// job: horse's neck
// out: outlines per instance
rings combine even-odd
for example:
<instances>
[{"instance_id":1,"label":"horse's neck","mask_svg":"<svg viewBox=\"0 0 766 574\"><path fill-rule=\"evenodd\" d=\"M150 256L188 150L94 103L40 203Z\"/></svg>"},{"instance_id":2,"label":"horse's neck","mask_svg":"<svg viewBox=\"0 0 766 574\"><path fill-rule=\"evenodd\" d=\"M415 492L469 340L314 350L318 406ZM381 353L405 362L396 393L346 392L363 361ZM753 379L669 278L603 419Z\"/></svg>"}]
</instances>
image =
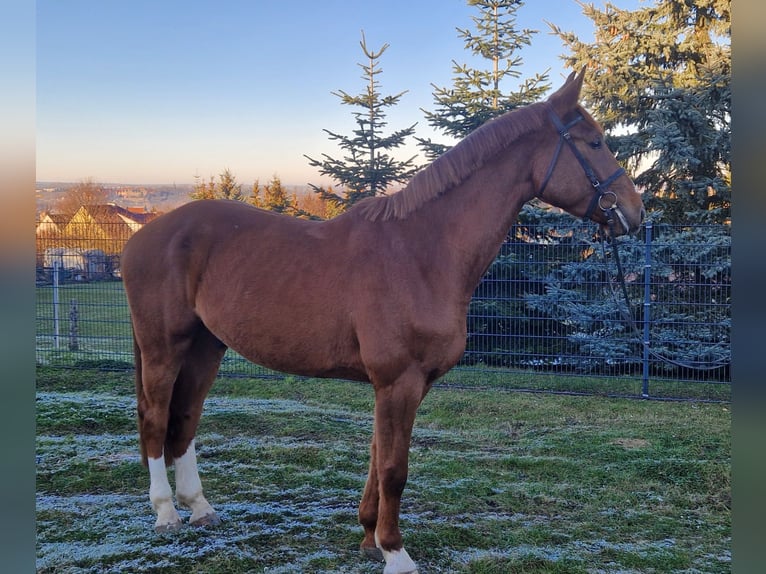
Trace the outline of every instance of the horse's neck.
<instances>
[{"instance_id":1,"label":"horse's neck","mask_svg":"<svg viewBox=\"0 0 766 574\"><path fill-rule=\"evenodd\" d=\"M534 196L527 170L519 168L519 161L515 168L507 165L499 170L488 165L459 186L449 191L421 210L423 220L420 224L434 234L433 241L446 247L439 250L440 256L449 259L448 265L458 278L458 288L462 289L464 297L470 297L487 269L494 259L510 227L514 223L523 204Z\"/></svg>"}]
</instances>

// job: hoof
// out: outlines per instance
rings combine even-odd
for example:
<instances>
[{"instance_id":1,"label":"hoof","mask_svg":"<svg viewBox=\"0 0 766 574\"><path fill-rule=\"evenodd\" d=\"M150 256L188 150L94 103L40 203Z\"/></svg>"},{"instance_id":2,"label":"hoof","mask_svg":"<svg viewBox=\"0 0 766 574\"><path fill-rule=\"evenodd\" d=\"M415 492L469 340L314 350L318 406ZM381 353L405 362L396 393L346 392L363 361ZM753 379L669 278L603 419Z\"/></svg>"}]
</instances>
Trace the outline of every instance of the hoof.
<instances>
[{"instance_id":1,"label":"hoof","mask_svg":"<svg viewBox=\"0 0 766 574\"><path fill-rule=\"evenodd\" d=\"M403 570L399 569L396 567L390 567L387 565L384 570L383 574L418 574L418 568L413 569L409 569Z\"/></svg>"},{"instance_id":2,"label":"hoof","mask_svg":"<svg viewBox=\"0 0 766 574\"><path fill-rule=\"evenodd\" d=\"M170 533L178 531L182 528L182 522L180 520L164 524L159 524L155 525L155 532L158 534Z\"/></svg>"},{"instance_id":3,"label":"hoof","mask_svg":"<svg viewBox=\"0 0 766 574\"><path fill-rule=\"evenodd\" d=\"M416 565L409 556L406 550L402 547L400 550L382 551L386 564L383 574L418 574L418 570Z\"/></svg>"},{"instance_id":4,"label":"hoof","mask_svg":"<svg viewBox=\"0 0 766 574\"><path fill-rule=\"evenodd\" d=\"M361 549L366 557L370 560L378 562L382 562L384 559L382 551L376 547L362 547Z\"/></svg>"},{"instance_id":5,"label":"hoof","mask_svg":"<svg viewBox=\"0 0 766 574\"><path fill-rule=\"evenodd\" d=\"M208 514L203 516L195 520L190 520L190 525L197 527L210 527L219 525L221 522L221 520L215 512Z\"/></svg>"}]
</instances>

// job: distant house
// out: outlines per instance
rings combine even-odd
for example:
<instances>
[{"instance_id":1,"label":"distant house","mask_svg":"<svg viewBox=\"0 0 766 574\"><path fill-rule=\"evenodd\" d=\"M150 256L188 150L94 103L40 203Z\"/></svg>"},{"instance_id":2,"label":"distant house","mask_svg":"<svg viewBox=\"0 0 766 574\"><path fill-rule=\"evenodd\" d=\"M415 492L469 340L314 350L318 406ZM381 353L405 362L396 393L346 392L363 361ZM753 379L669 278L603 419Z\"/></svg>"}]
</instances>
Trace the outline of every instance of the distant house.
<instances>
[{"instance_id":1,"label":"distant house","mask_svg":"<svg viewBox=\"0 0 766 574\"><path fill-rule=\"evenodd\" d=\"M38 218L36 226L36 249L38 257L38 266L42 264L41 258L43 253L52 248L63 246L63 235L64 229L69 221L71 216L64 214L58 214L47 212L41 212Z\"/></svg>"},{"instance_id":2,"label":"distant house","mask_svg":"<svg viewBox=\"0 0 766 574\"><path fill-rule=\"evenodd\" d=\"M43 212L39 215L36 226L36 236L37 266L41 269L51 268L56 260L62 269L70 269L89 279L99 275L119 274L119 255L129 237L151 220L157 217L159 213L146 211L140 208L126 208L113 204L84 205L71 215Z\"/></svg>"},{"instance_id":3,"label":"distant house","mask_svg":"<svg viewBox=\"0 0 766 574\"><path fill-rule=\"evenodd\" d=\"M127 225L135 232L147 223L158 216L159 212L147 212L144 208L132 207L123 208L115 205L109 205L114 208L115 208L114 213Z\"/></svg>"},{"instance_id":4,"label":"distant house","mask_svg":"<svg viewBox=\"0 0 766 574\"><path fill-rule=\"evenodd\" d=\"M61 233L66 224L69 222L70 216L63 214L56 214L48 212L42 212L39 217L36 227L36 233L37 237L52 237Z\"/></svg>"},{"instance_id":5,"label":"distant house","mask_svg":"<svg viewBox=\"0 0 766 574\"><path fill-rule=\"evenodd\" d=\"M63 236L65 240L65 246L83 249L99 249L110 255L119 254L128 238L151 220L159 215L155 212L147 212L142 209L132 208L124 208L114 204L99 204L95 205L84 205L73 215L63 229Z\"/></svg>"}]
</instances>

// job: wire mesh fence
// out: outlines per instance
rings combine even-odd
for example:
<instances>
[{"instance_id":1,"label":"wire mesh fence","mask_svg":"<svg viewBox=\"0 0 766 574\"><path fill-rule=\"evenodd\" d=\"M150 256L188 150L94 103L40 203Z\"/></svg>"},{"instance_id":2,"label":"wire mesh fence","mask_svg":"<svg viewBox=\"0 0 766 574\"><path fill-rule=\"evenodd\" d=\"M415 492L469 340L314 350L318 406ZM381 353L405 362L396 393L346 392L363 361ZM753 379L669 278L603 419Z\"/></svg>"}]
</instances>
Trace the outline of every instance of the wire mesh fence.
<instances>
[{"instance_id":1,"label":"wire mesh fence","mask_svg":"<svg viewBox=\"0 0 766 574\"><path fill-rule=\"evenodd\" d=\"M598 387L604 392L659 397L683 396L726 397L730 384L730 302L731 298L730 227L722 225L674 226L649 223L638 236L618 240L618 254L624 273L624 283L619 280L614 252L598 241L594 225L568 220L560 225L514 225L470 303L466 352L458 366L444 378L448 383L520 387L564 391ZM127 228L125 222L89 220L69 224L65 233L38 225L36 355L38 363L68 368L95 365L114 368L132 368L132 338L129 313L120 277L119 254L125 241L140 225ZM228 351L220 372L229 375L268 376L274 374Z\"/></svg>"},{"instance_id":2,"label":"wire mesh fence","mask_svg":"<svg viewBox=\"0 0 766 574\"><path fill-rule=\"evenodd\" d=\"M656 396L659 382L668 390L670 383L730 384L730 309L731 291L729 226L716 225L674 226L647 223L639 236L617 240L617 252L597 239L591 225L578 223L569 227L554 229L547 226L515 226L474 295L468 319L469 341L461 366L476 369L491 367L602 378L606 389L615 381L640 380L640 394L650 396L650 380ZM623 271L619 274L618 257Z\"/></svg>"}]
</instances>

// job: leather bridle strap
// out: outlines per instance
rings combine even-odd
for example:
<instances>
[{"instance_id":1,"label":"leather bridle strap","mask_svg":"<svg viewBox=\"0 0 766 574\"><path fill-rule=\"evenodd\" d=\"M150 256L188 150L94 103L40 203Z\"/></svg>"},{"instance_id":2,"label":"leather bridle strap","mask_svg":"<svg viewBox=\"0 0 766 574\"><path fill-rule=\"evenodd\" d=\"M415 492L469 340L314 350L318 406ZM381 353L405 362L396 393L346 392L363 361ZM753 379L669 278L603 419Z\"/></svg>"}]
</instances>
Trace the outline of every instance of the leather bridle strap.
<instances>
[{"instance_id":1,"label":"leather bridle strap","mask_svg":"<svg viewBox=\"0 0 766 574\"><path fill-rule=\"evenodd\" d=\"M588 220L597 206L603 211L607 211L615 207L616 201L616 195L608 190L608 186L624 174L625 170L621 167L603 182L599 180L591 166L574 143L569 132L570 128L585 118L579 113L575 118L565 125L549 105L548 113L559 135L559 140L544 180L537 195L542 199L542 195L552 176L564 143L566 142L583 169L595 192L590 204L582 219ZM615 204L607 207L600 205L600 201L607 192L615 197Z\"/></svg>"}]
</instances>

